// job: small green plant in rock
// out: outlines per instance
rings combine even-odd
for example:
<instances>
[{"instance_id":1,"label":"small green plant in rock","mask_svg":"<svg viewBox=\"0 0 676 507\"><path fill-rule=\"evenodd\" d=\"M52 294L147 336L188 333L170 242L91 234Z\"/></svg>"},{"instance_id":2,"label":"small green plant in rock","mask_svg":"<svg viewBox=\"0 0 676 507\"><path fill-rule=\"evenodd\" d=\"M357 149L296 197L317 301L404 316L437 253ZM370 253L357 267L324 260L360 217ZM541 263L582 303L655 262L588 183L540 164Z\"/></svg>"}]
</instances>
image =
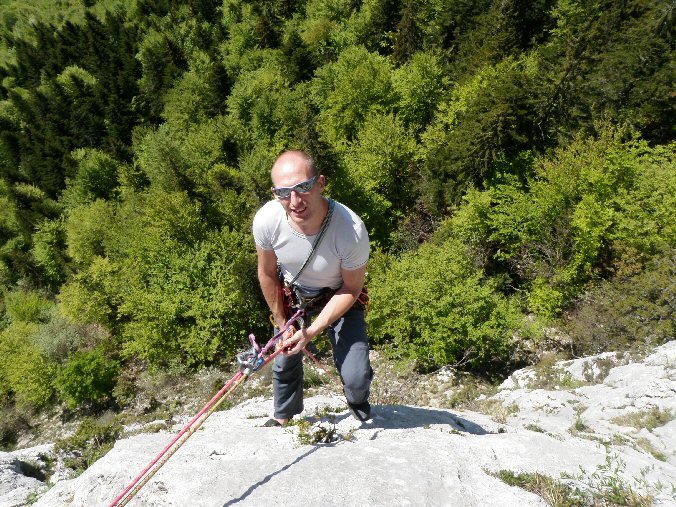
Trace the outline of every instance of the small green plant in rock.
<instances>
[{"instance_id":1,"label":"small green plant in rock","mask_svg":"<svg viewBox=\"0 0 676 507\"><path fill-rule=\"evenodd\" d=\"M325 375L322 371L318 371L314 368L310 368L306 367L304 370L303 381L304 388L319 387L325 383Z\"/></svg>"},{"instance_id":2,"label":"small green plant in rock","mask_svg":"<svg viewBox=\"0 0 676 507\"><path fill-rule=\"evenodd\" d=\"M581 432L586 432L588 433L592 431L590 427L586 425L580 415L578 415L572 428L571 429L571 433L576 434L574 433Z\"/></svg>"},{"instance_id":3,"label":"small green plant in rock","mask_svg":"<svg viewBox=\"0 0 676 507\"><path fill-rule=\"evenodd\" d=\"M662 426L673 420L676 416L676 414L669 410L662 410L656 407L646 411L640 411L629 414L616 417L610 421L614 423L623 426L627 426L639 429L645 428L649 431Z\"/></svg>"},{"instance_id":4,"label":"small green plant in rock","mask_svg":"<svg viewBox=\"0 0 676 507\"><path fill-rule=\"evenodd\" d=\"M18 463L21 474L27 477L31 477L36 479L44 483L48 478L48 472L43 465L38 462L30 460L26 461L21 460Z\"/></svg>"},{"instance_id":5,"label":"small green plant in rock","mask_svg":"<svg viewBox=\"0 0 676 507\"><path fill-rule=\"evenodd\" d=\"M509 470L501 470L496 473L492 474L510 486L515 486L536 494L544 499L547 503L553 507L582 507L588 505L575 497L572 488L548 476L537 473L519 473Z\"/></svg>"},{"instance_id":6,"label":"small green plant in rock","mask_svg":"<svg viewBox=\"0 0 676 507\"><path fill-rule=\"evenodd\" d=\"M648 507L652 505L652 495L638 493L623 477L627 464L616 455L612 455L607 452L605 463L598 466L594 472L590 473L580 466L580 473L574 475L562 473L562 478L576 481L582 484L583 488L575 488L575 497L586 500L584 505L605 505L639 507ZM648 485L635 479L636 484L641 484L644 488Z\"/></svg>"},{"instance_id":7,"label":"small green plant in rock","mask_svg":"<svg viewBox=\"0 0 676 507\"><path fill-rule=\"evenodd\" d=\"M589 361L584 363L582 371L582 375L586 382L593 384L602 383L608 375L613 367L617 366L618 362L611 358L605 357L603 358L599 358L593 361ZM621 353L618 353L618 360L620 357Z\"/></svg>"},{"instance_id":8,"label":"small green plant in rock","mask_svg":"<svg viewBox=\"0 0 676 507\"><path fill-rule=\"evenodd\" d=\"M544 355L538 364L534 366L535 376L528 387L536 389L552 389L561 388L571 390L585 385L587 383L574 379L570 373L555 366L556 362L563 358L555 354L550 354Z\"/></svg>"},{"instance_id":9,"label":"small green plant in rock","mask_svg":"<svg viewBox=\"0 0 676 507\"><path fill-rule=\"evenodd\" d=\"M543 433L548 433L542 428L534 424L531 423L526 425L525 424L524 429L525 429L536 432Z\"/></svg>"},{"instance_id":10,"label":"small green plant in rock","mask_svg":"<svg viewBox=\"0 0 676 507\"><path fill-rule=\"evenodd\" d=\"M99 422L91 418L84 418L74 435L56 442L54 450L65 455L64 463L68 467L73 469L78 474L82 473L97 460L106 454L113 446L122 433L122 428L116 418L109 422Z\"/></svg>"},{"instance_id":11,"label":"small green plant in rock","mask_svg":"<svg viewBox=\"0 0 676 507\"><path fill-rule=\"evenodd\" d=\"M641 437L636 440L636 445L640 448L652 455L657 460L665 462L667 461L667 455L656 447L647 439Z\"/></svg>"},{"instance_id":12,"label":"small green plant in rock","mask_svg":"<svg viewBox=\"0 0 676 507\"><path fill-rule=\"evenodd\" d=\"M288 424L298 428L297 441L302 445L314 445L322 443L330 443L335 441L339 438L337 433L335 421L336 413L343 409L326 406L318 410L311 416L306 418L292 419ZM350 431L349 438L343 437L343 439L351 439L354 437Z\"/></svg>"}]
</instances>

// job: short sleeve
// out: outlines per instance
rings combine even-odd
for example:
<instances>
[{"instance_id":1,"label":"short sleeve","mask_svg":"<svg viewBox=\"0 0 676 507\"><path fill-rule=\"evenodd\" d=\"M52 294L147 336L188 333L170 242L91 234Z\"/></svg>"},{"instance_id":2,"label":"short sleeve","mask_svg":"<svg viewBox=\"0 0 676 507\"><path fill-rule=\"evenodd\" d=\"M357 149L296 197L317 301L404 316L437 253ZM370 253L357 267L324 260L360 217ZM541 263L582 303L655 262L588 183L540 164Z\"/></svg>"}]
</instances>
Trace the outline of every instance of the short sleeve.
<instances>
[{"instance_id":1,"label":"short sleeve","mask_svg":"<svg viewBox=\"0 0 676 507\"><path fill-rule=\"evenodd\" d=\"M269 210L269 206L263 206L256 214L253 221L252 230L255 244L264 250L272 250L273 248L270 225L271 225Z\"/></svg>"},{"instance_id":2,"label":"short sleeve","mask_svg":"<svg viewBox=\"0 0 676 507\"><path fill-rule=\"evenodd\" d=\"M370 249L368 233L365 226L361 220L359 218L353 225L354 235L347 235L350 241L343 246L341 254L341 267L346 270L355 270L367 264L369 257L369 251Z\"/></svg>"}]
</instances>

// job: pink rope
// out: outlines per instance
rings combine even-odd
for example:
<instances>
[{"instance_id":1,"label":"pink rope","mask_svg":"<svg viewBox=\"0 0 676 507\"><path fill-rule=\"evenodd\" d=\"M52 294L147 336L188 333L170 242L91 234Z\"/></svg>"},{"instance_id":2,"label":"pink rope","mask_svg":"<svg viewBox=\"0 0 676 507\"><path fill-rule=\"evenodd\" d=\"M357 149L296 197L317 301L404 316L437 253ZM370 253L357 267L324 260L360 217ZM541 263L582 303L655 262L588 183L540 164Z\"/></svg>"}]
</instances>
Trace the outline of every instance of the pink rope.
<instances>
[{"instance_id":1,"label":"pink rope","mask_svg":"<svg viewBox=\"0 0 676 507\"><path fill-rule=\"evenodd\" d=\"M242 377L243 373L240 371L227 382L224 386L200 411L176 436L143 470L125 489L122 493L121 493L110 503L109 507L115 507L119 502L143 477L162 457L179 439L182 435L186 433L194 423L196 421L229 389L231 385Z\"/></svg>"},{"instance_id":2,"label":"pink rope","mask_svg":"<svg viewBox=\"0 0 676 507\"><path fill-rule=\"evenodd\" d=\"M232 385L244 376L243 372L239 370L190 421L172 440L133 480L109 505L109 507L116 507L119 503L152 468L193 425L204 414L222 397L226 394ZM262 359L296 320L303 315L304 311L300 308L289 320L281 330L271 338L263 349L258 353L258 358ZM279 349L264 360L258 367L258 369L266 365L276 356L283 351ZM255 345L255 340L251 343Z\"/></svg>"}]
</instances>

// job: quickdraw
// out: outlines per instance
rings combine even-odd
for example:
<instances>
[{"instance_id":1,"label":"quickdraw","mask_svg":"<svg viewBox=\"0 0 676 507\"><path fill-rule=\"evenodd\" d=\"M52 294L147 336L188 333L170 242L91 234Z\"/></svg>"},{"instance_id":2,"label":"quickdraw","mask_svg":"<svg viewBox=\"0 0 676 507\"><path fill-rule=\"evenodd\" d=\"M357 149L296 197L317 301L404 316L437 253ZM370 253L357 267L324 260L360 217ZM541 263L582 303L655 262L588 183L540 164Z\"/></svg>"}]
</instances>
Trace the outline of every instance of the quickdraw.
<instances>
[{"instance_id":1,"label":"quickdraw","mask_svg":"<svg viewBox=\"0 0 676 507\"><path fill-rule=\"evenodd\" d=\"M225 397L245 381L248 377L268 364L284 349L280 347L268 356L269 351L273 348L295 322L302 318L304 311L301 307L287 322L284 327L269 340L263 348L258 345L253 334L249 336L252 348L237 355L237 360L241 368L173 439L131 482L109 505L109 507L121 507L127 504L169 459L224 401Z\"/></svg>"}]
</instances>

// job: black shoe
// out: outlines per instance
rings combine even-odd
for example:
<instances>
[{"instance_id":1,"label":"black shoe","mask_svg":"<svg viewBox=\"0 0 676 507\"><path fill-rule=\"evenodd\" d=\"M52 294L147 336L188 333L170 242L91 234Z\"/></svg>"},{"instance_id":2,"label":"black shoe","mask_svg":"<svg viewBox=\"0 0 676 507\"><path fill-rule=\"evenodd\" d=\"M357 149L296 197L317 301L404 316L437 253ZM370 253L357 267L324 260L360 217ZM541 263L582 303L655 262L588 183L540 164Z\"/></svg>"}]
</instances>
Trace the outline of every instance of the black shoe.
<instances>
[{"instance_id":1,"label":"black shoe","mask_svg":"<svg viewBox=\"0 0 676 507\"><path fill-rule=\"evenodd\" d=\"M366 401L361 403L355 404L347 402L352 413L355 418L362 422L368 421L371 417L371 407L368 401Z\"/></svg>"},{"instance_id":2,"label":"black shoe","mask_svg":"<svg viewBox=\"0 0 676 507\"><path fill-rule=\"evenodd\" d=\"M284 424L273 418L271 418L263 424L262 427L281 427L286 425Z\"/></svg>"}]
</instances>

